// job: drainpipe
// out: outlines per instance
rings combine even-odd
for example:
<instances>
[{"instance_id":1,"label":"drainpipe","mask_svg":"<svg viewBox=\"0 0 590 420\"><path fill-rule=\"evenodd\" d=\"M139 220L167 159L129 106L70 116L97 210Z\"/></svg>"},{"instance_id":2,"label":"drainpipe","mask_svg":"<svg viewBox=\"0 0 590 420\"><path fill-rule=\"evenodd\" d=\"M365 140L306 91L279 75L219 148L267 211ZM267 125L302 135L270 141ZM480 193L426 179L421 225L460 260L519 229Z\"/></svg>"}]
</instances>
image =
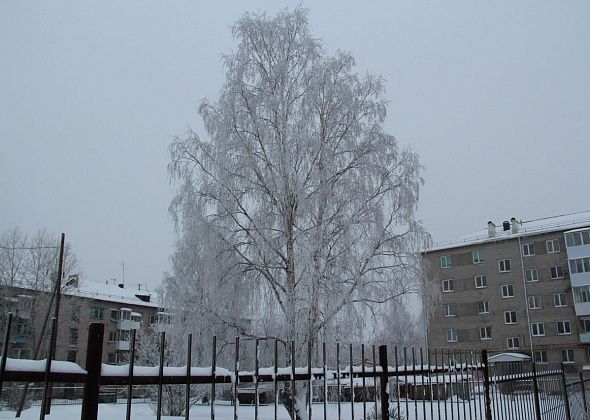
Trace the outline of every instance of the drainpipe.
<instances>
[{"instance_id":1,"label":"drainpipe","mask_svg":"<svg viewBox=\"0 0 590 420\"><path fill-rule=\"evenodd\" d=\"M525 305L527 320L527 326L529 337L531 356L532 361L534 362L534 352L533 339L531 330L531 326L529 310L528 303L528 296L526 280L522 250L521 238L518 236L519 251L521 266L521 270L522 276L525 295Z\"/></svg>"}]
</instances>

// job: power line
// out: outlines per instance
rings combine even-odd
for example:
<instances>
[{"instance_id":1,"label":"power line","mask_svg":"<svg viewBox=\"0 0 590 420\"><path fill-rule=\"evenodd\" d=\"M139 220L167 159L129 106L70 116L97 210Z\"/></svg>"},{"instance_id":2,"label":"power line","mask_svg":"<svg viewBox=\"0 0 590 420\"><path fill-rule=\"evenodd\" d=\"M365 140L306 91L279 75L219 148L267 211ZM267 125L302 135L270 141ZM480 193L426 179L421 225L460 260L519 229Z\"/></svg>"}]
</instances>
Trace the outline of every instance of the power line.
<instances>
[{"instance_id":1,"label":"power line","mask_svg":"<svg viewBox=\"0 0 590 420\"><path fill-rule=\"evenodd\" d=\"M7 250L29 250L48 249L52 249L56 250L61 248L60 247L54 246L50 246L30 247L10 247L0 246L0 249Z\"/></svg>"}]
</instances>

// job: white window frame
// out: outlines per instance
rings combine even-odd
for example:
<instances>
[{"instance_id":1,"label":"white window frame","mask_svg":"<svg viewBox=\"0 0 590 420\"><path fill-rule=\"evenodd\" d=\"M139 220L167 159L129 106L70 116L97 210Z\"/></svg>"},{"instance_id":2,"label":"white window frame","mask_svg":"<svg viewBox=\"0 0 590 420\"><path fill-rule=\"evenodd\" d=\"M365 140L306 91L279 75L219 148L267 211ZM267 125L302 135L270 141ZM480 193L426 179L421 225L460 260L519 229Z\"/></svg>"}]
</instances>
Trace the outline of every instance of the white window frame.
<instances>
[{"instance_id":1,"label":"white window frame","mask_svg":"<svg viewBox=\"0 0 590 420\"><path fill-rule=\"evenodd\" d=\"M492 338L491 331L491 327L489 326L483 326L485 327L480 327L480 340L482 341L487 340L491 340Z\"/></svg>"},{"instance_id":2,"label":"white window frame","mask_svg":"<svg viewBox=\"0 0 590 420\"><path fill-rule=\"evenodd\" d=\"M558 293L553 295L553 301L554 307L566 307L567 305L567 297L566 293ZM556 296L559 303L559 305L556 304ZM564 298L565 302L564 304L562 301L562 297Z\"/></svg>"},{"instance_id":3,"label":"white window frame","mask_svg":"<svg viewBox=\"0 0 590 420\"><path fill-rule=\"evenodd\" d=\"M475 287L476 289L480 289L488 287L487 286L487 276L485 275L477 275L474 277Z\"/></svg>"},{"instance_id":4,"label":"white window frame","mask_svg":"<svg viewBox=\"0 0 590 420\"><path fill-rule=\"evenodd\" d=\"M565 277L565 273L564 268L562 265L555 265L557 266L552 266L550 267L550 271L551 279L553 280L562 279ZM556 276L554 276L554 269L555 271Z\"/></svg>"},{"instance_id":5,"label":"white window frame","mask_svg":"<svg viewBox=\"0 0 590 420\"><path fill-rule=\"evenodd\" d=\"M484 262L485 260L485 253L484 255L483 251L473 251L472 254L472 260L473 264L480 264Z\"/></svg>"},{"instance_id":6,"label":"white window frame","mask_svg":"<svg viewBox=\"0 0 590 420\"><path fill-rule=\"evenodd\" d=\"M565 234L566 244L567 247L570 247L586 245L590 245L590 235L588 230L583 230L585 231L580 231L568 233ZM575 243L577 238L579 243Z\"/></svg>"},{"instance_id":7,"label":"white window frame","mask_svg":"<svg viewBox=\"0 0 590 420\"><path fill-rule=\"evenodd\" d=\"M509 259L501 259L503 260L498 260L498 268L500 273L506 273L511 271L511 260Z\"/></svg>"},{"instance_id":8,"label":"white window frame","mask_svg":"<svg viewBox=\"0 0 590 420\"><path fill-rule=\"evenodd\" d=\"M452 256L450 255L445 255L440 257L441 263L441 268L451 268L452 266Z\"/></svg>"},{"instance_id":9,"label":"white window frame","mask_svg":"<svg viewBox=\"0 0 590 420\"><path fill-rule=\"evenodd\" d=\"M581 257L583 258L570 259L568 262L570 273L574 274L581 273L590 272L590 258L588 257ZM578 260L580 263L580 265L577 264ZM578 268L582 268L579 271Z\"/></svg>"},{"instance_id":10,"label":"white window frame","mask_svg":"<svg viewBox=\"0 0 590 420\"><path fill-rule=\"evenodd\" d=\"M506 339L506 344L508 349L515 349L520 348L520 341L519 337L510 337Z\"/></svg>"},{"instance_id":11,"label":"white window frame","mask_svg":"<svg viewBox=\"0 0 590 420\"><path fill-rule=\"evenodd\" d=\"M526 282L537 282L539 281L538 270L536 269L526 269L525 272L525 276Z\"/></svg>"},{"instance_id":12,"label":"white window frame","mask_svg":"<svg viewBox=\"0 0 590 420\"><path fill-rule=\"evenodd\" d=\"M528 302L528 308L532 310L540 309L542 308L541 301L541 295L529 295L527 300ZM533 303L533 305L530 304Z\"/></svg>"},{"instance_id":13,"label":"white window frame","mask_svg":"<svg viewBox=\"0 0 590 420\"><path fill-rule=\"evenodd\" d=\"M541 337L545 336L544 322L534 322L532 323L531 324L531 335L534 337ZM536 326L537 333L536 334L534 330Z\"/></svg>"},{"instance_id":14,"label":"white window frame","mask_svg":"<svg viewBox=\"0 0 590 420\"><path fill-rule=\"evenodd\" d=\"M525 243L527 244L522 244L522 253L523 257L535 256L535 250L534 243Z\"/></svg>"},{"instance_id":15,"label":"white window frame","mask_svg":"<svg viewBox=\"0 0 590 420\"><path fill-rule=\"evenodd\" d=\"M447 342L458 342L458 338L457 331L455 328L451 328L446 330L447 332Z\"/></svg>"},{"instance_id":16,"label":"white window frame","mask_svg":"<svg viewBox=\"0 0 590 420\"><path fill-rule=\"evenodd\" d=\"M573 349L561 349L560 354L561 352L561 359L562 363L567 364L575 363L575 353ZM564 359L564 355L566 356Z\"/></svg>"},{"instance_id":17,"label":"white window frame","mask_svg":"<svg viewBox=\"0 0 590 420\"><path fill-rule=\"evenodd\" d=\"M488 314L490 313L489 308L489 301L478 301L478 314ZM484 311L480 311L480 303L482 304Z\"/></svg>"},{"instance_id":18,"label":"white window frame","mask_svg":"<svg viewBox=\"0 0 590 420\"><path fill-rule=\"evenodd\" d=\"M561 321L557 321L557 327L558 335L562 336L567 335L571 335L572 333L571 326L571 322L568 320L563 320ZM560 328L561 328L563 332L560 332Z\"/></svg>"},{"instance_id":19,"label":"white window frame","mask_svg":"<svg viewBox=\"0 0 590 420\"><path fill-rule=\"evenodd\" d=\"M445 313L445 317L456 317L456 304L445 304L444 307ZM449 310L454 307L454 311Z\"/></svg>"},{"instance_id":20,"label":"white window frame","mask_svg":"<svg viewBox=\"0 0 590 420\"><path fill-rule=\"evenodd\" d=\"M454 284L454 279L447 279L442 281L442 287L443 293L451 293L455 291Z\"/></svg>"},{"instance_id":21,"label":"white window frame","mask_svg":"<svg viewBox=\"0 0 590 420\"><path fill-rule=\"evenodd\" d=\"M546 240L546 250L548 254L557 253L561 252L560 251L560 247L559 240L557 239Z\"/></svg>"},{"instance_id":22,"label":"white window frame","mask_svg":"<svg viewBox=\"0 0 590 420\"><path fill-rule=\"evenodd\" d=\"M501 285L502 298L504 299L513 298L514 296L514 288L513 284L505 284ZM508 294L509 291L511 291L511 294Z\"/></svg>"},{"instance_id":23,"label":"white window frame","mask_svg":"<svg viewBox=\"0 0 590 420\"><path fill-rule=\"evenodd\" d=\"M511 310L513 311L504 311L504 324L507 325L513 325L518 323L517 318L517 314L515 310Z\"/></svg>"}]
</instances>

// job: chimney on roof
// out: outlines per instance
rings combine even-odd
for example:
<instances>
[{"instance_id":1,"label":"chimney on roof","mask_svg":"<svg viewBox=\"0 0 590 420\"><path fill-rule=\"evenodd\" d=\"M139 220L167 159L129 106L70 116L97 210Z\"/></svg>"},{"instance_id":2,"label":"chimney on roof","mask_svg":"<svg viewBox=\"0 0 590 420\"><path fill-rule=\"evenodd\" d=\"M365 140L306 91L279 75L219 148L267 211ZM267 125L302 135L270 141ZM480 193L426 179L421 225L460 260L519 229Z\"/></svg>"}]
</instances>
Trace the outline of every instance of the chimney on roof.
<instances>
[{"instance_id":1,"label":"chimney on roof","mask_svg":"<svg viewBox=\"0 0 590 420\"><path fill-rule=\"evenodd\" d=\"M510 222L508 221L504 221L503 224L503 231L507 231L510 230Z\"/></svg>"},{"instance_id":2,"label":"chimney on roof","mask_svg":"<svg viewBox=\"0 0 590 420\"><path fill-rule=\"evenodd\" d=\"M512 233L518 233L519 229L520 222L518 222L516 218L512 217L511 220Z\"/></svg>"},{"instance_id":3,"label":"chimney on roof","mask_svg":"<svg viewBox=\"0 0 590 420\"><path fill-rule=\"evenodd\" d=\"M123 289L124 287L124 283L120 282L118 283L118 287Z\"/></svg>"},{"instance_id":4,"label":"chimney on roof","mask_svg":"<svg viewBox=\"0 0 590 420\"><path fill-rule=\"evenodd\" d=\"M491 221L488 221L488 237L490 238L495 237L496 232L496 228L495 224Z\"/></svg>"}]
</instances>

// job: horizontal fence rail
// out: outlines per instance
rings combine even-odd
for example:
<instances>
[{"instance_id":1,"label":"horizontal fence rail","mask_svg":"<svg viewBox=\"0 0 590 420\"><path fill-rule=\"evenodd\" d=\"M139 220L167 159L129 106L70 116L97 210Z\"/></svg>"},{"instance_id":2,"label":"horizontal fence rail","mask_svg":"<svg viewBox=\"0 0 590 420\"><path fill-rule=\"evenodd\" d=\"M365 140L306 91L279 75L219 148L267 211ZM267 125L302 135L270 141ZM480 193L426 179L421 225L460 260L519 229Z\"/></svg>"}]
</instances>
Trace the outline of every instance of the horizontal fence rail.
<instances>
[{"instance_id":1,"label":"horizontal fence rail","mask_svg":"<svg viewBox=\"0 0 590 420\"><path fill-rule=\"evenodd\" d=\"M536 364L531 362L489 363L487 352L466 349L416 348L376 346L355 348L360 355L355 361L352 344L343 352L339 343L335 344L335 366L328 367L326 344L322 344L317 367L313 367L311 345L308 349L304 367L296 367L297 362L294 341L284 347L291 350L284 366L278 367L278 341L274 341L271 366L260 367L259 340L255 340L254 370L240 369L240 338L236 337L234 350L235 362L231 368L217 366L217 340L213 337L211 367L191 366L192 334L187 337L186 365L182 366L166 366L165 354L166 338L163 332L160 338L158 366L139 366L132 356L129 364L116 366L102 363L104 324L94 323L89 328L85 369L74 363L48 360L20 360L7 358L10 328L7 328L0 367L0 397L5 382L23 382L44 384L36 389L45 389L51 383L83 384L82 419L97 419L99 401L112 394L115 403L118 395L126 399L126 419L131 418L133 395L143 401L155 399L156 417L161 419L165 399L164 386L179 385L184 417L188 419L195 403L194 386L204 386L211 419L220 418L215 407L221 402L218 390L229 391L233 420L241 418L240 397L254 395L248 403L255 411L245 419L260 418L262 405L272 406L272 412L264 414L264 418L333 419L441 419L450 420L477 419L588 419L587 380L582 376L567 383L563 364ZM135 355L135 330L131 335L131 355ZM48 410L41 409L39 418L43 419ZM158 392L149 395L148 390L155 388ZM265 392L271 395L261 400Z\"/></svg>"}]
</instances>

